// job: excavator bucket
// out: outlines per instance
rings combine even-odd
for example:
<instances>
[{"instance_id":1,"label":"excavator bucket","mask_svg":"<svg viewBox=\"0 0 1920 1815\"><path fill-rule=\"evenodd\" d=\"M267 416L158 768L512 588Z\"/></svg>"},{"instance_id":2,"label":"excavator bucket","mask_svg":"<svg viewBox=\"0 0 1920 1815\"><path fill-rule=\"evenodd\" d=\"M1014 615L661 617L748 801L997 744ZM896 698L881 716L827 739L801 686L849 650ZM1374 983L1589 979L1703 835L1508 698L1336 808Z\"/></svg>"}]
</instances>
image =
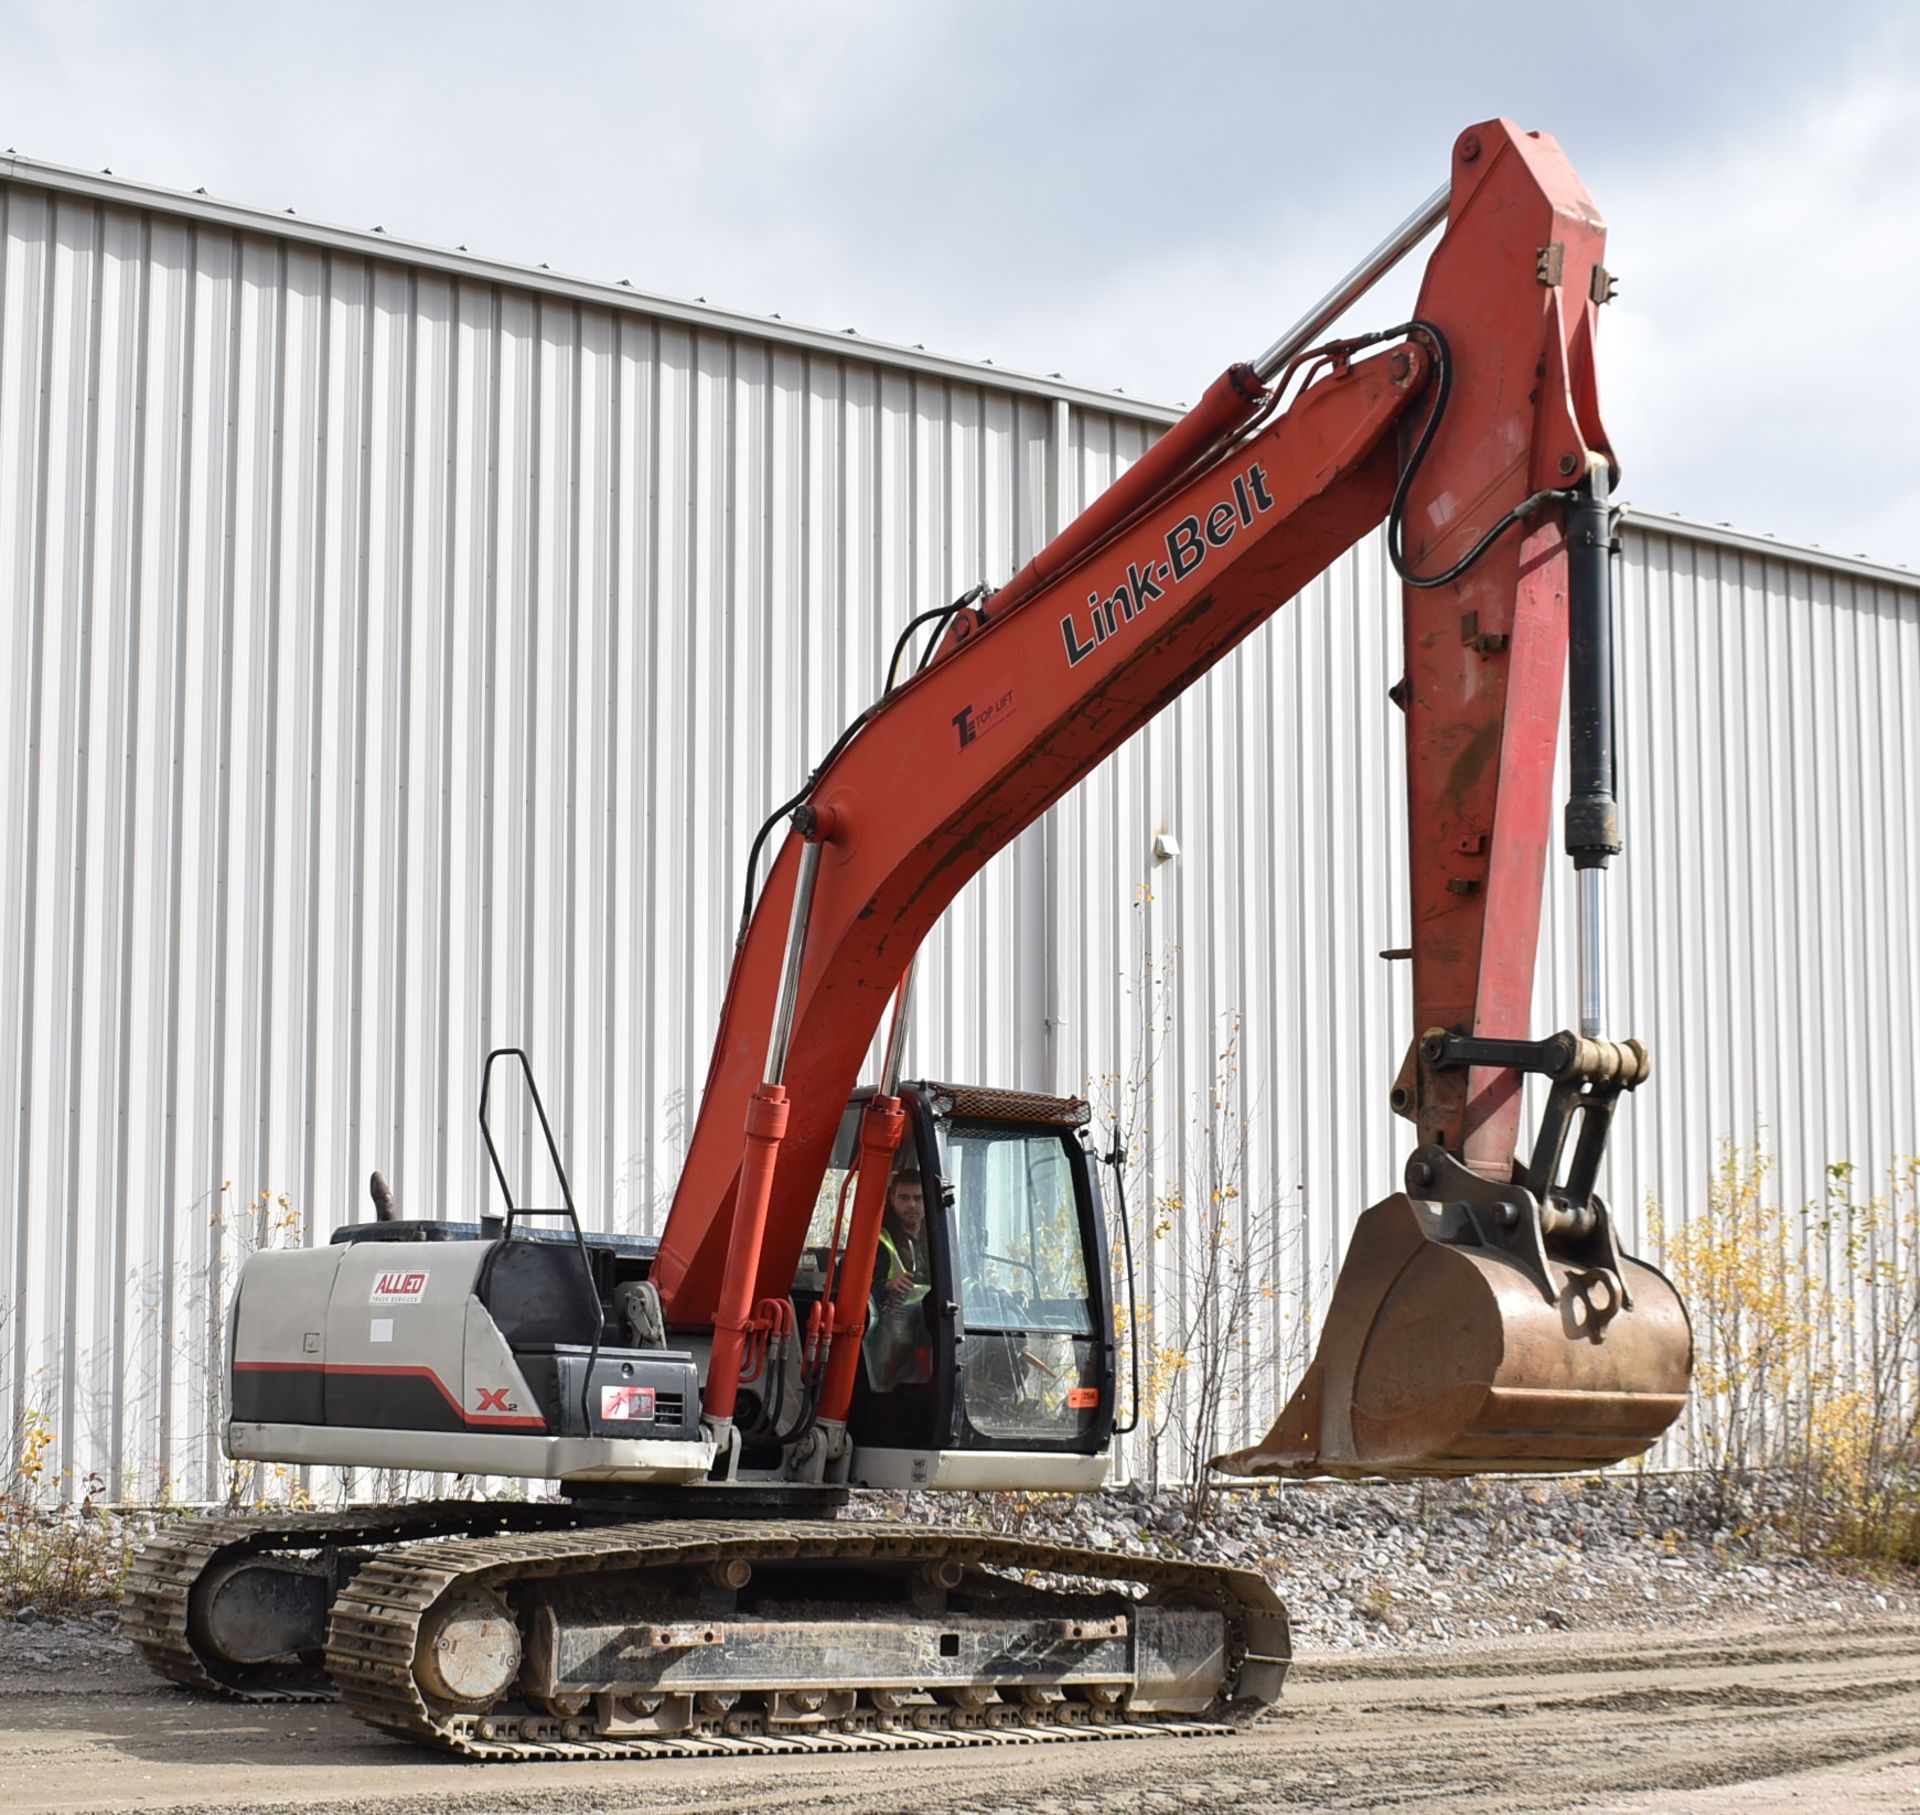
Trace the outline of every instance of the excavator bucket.
<instances>
[{"instance_id":1,"label":"excavator bucket","mask_svg":"<svg viewBox=\"0 0 1920 1815\"><path fill-rule=\"evenodd\" d=\"M1686 1404L1692 1349L1689 1321L1677 1292L1655 1268L1612 1252L1556 1258L1541 1238L1538 1211L1426 1201L1398 1193L1374 1205L1360 1219L1335 1288L1320 1346L1297 1391L1260 1445L1215 1459L1211 1467L1233 1475L1368 1478L1591 1470L1637 1455L1657 1441Z\"/></svg>"}]
</instances>

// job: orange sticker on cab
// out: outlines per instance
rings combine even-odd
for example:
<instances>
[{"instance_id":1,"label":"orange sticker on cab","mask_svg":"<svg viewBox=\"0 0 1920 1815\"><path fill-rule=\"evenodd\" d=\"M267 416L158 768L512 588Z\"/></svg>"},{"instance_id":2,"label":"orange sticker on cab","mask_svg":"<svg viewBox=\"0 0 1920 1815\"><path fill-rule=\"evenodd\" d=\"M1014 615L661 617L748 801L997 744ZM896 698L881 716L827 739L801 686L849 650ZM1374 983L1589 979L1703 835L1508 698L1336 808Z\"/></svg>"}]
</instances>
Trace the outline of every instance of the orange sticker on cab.
<instances>
[{"instance_id":1,"label":"orange sticker on cab","mask_svg":"<svg viewBox=\"0 0 1920 1815\"><path fill-rule=\"evenodd\" d=\"M1068 1389L1067 1404L1069 1409L1078 1410L1091 1409L1098 1406L1100 1398L1099 1388L1090 1386L1081 1386Z\"/></svg>"}]
</instances>

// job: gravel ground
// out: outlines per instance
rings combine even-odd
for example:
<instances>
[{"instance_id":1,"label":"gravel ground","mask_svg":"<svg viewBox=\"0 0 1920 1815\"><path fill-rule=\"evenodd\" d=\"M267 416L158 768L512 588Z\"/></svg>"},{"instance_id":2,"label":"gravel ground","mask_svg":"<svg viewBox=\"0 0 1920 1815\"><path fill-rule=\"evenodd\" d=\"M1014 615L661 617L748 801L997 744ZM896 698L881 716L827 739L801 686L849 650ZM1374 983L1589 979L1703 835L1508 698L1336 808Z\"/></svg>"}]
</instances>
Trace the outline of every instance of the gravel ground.
<instances>
[{"instance_id":1,"label":"gravel ground","mask_svg":"<svg viewBox=\"0 0 1920 1815\"><path fill-rule=\"evenodd\" d=\"M983 1526L1098 1549L1224 1561L1264 1571L1288 1605L1299 1655L1419 1650L1554 1631L1697 1630L1704 1621L1744 1625L1821 1624L1920 1613L1920 1576L1885 1576L1794 1553L1770 1541L1767 1528L1722 1528L1695 1478L1621 1475L1536 1483L1505 1481L1359 1487L1335 1483L1289 1483L1220 1492L1197 1520L1180 1494L1132 1487L1095 1495L857 1495L851 1515ZM111 1611L52 1620L29 1608L0 1622L0 1688L50 1669L138 1670Z\"/></svg>"},{"instance_id":2,"label":"gravel ground","mask_svg":"<svg viewBox=\"0 0 1920 1815\"><path fill-rule=\"evenodd\" d=\"M1101 1548L1220 1558L1266 1570L1290 1605L1299 1662L1280 1705L1232 1737L1052 1747L992 1747L889 1756L473 1765L421 1752L327 1704L231 1704L154 1679L115 1630L115 1616L0 1619L0 1815L122 1811L129 1815L655 1815L675 1810L713 1815L1115 1815L1402 1809L1464 1815L1785 1815L1804 1808L1913 1809L1920 1790L1920 1577L1878 1580L1717 1530L1689 1481L1626 1478L1374 1489L1303 1483L1225 1493L1197 1524L1174 1495L861 1497L854 1514L974 1522Z\"/></svg>"},{"instance_id":3,"label":"gravel ground","mask_svg":"<svg viewBox=\"0 0 1920 1815\"><path fill-rule=\"evenodd\" d=\"M0 1619L0 1697L42 1682L80 1676L91 1682L108 1682L130 1687L148 1673L120 1633L118 1611L107 1610L89 1616L43 1619L30 1607L13 1616Z\"/></svg>"},{"instance_id":4,"label":"gravel ground","mask_svg":"<svg viewBox=\"0 0 1920 1815\"><path fill-rule=\"evenodd\" d=\"M1706 1621L1817 1623L1920 1611L1920 1577L1879 1575L1783 1549L1763 1527L1725 1529L1697 1476L1619 1474L1564 1481L1470 1481L1387 1488L1303 1482L1223 1490L1196 1520L1182 1494L1129 1487L1099 1494L855 1494L852 1515L987 1527L1091 1548L1224 1561L1263 1571L1284 1597L1301 1656L1404 1650L1554 1631L1683 1631ZM110 1611L52 1620L29 1608L0 1620L0 1679L87 1659L97 1666L130 1657Z\"/></svg>"},{"instance_id":5,"label":"gravel ground","mask_svg":"<svg viewBox=\"0 0 1920 1815\"><path fill-rule=\"evenodd\" d=\"M1620 1475L1540 1482L1486 1481L1400 1486L1295 1483L1222 1491L1199 1521L1188 1515L1182 1495L1129 1488L1098 1495L983 1496L969 1504L935 1496L863 1497L859 1510L872 1516L970 1520L1089 1547L1225 1561L1263 1570L1287 1603L1301 1654L1426 1647L1526 1633L1690 1628L1704 1619L1748 1623L1819 1622L1920 1611L1920 1577L1877 1578L1862 1570L1798 1555L1772 1541L1765 1524L1724 1527L1695 1477Z\"/></svg>"},{"instance_id":6,"label":"gravel ground","mask_svg":"<svg viewBox=\"0 0 1920 1815\"><path fill-rule=\"evenodd\" d=\"M1689 1632L1524 1635L1424 1651L1311 1657L1295 1670L1281 1705L1231 1735L1037 1746L967 1746L916 1753L477 1764L419 1751L328 1704L238 1704L198 1695L118 1665L71 1674L43 1670L0 1689L0 1815L671 1815L1270 1815L1303 1810L1322 1815L1800 1815L1804 1810L1913 1811L1920 1796L1920 1621L1891 1614L1851 1623L1733 1630L1703 1621Z\"/></svg>"}]
</instances>

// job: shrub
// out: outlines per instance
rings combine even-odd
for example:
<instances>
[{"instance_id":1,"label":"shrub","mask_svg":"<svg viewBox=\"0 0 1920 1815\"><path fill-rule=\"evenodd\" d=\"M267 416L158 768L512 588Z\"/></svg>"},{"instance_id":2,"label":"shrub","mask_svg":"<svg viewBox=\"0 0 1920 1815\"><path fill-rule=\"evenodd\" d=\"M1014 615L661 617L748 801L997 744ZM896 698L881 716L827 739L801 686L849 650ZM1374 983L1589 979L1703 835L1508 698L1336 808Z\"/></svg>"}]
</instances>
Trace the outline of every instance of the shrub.
<instances>
[{"instance_id":1,"label":"shrub","mask_svg":"<svg viewBox=\"0 0 1920 1815\"><path fill-rule=\"evenodd\" d=\"M1755 1515L1759 1475L1771 1472L1775 1491L1764 1496L1769 1517L1804 1545L1874 1562L1920 1565L1920 1189L1920 1157L1896 1163L1880 1192L1856 1199L1853 1167L1832 1165L1823 1201L1789 1212L1768 1199L1771 1162L1763 1153L1727 1144L1702 1208L1677 1225L1651 1204L1651 1223L1669 1274L1688 1306L1696 1347L1692 1438L1722 1520Z\"/></svg>"},{"instance_id":2,"label":"shrub","mask_svg":"<svg viewBox=\"0 0 1920 1815\"><path fill-rule=\"evenodd\" d=\"M88 1611L118 1600L139 1539L126 1522L94 1506L102 1485L97 1477L89 1477L81 1501L54 1506L39 1505L37 1489L55 1439L52 1424L42 1411L29 1410L22 1421L13 1463L0 1487L0 1616L11 1616L29 1608L46 1617Z\"/></svg>"}]
</instances>

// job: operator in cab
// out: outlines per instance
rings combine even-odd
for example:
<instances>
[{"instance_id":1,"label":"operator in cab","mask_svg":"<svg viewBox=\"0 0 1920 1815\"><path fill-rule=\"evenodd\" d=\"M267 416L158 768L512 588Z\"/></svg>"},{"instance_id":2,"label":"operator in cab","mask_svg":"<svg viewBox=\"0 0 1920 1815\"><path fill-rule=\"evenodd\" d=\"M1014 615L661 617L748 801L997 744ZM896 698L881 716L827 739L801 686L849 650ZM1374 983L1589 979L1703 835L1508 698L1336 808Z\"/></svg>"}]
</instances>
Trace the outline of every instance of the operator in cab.
<instances>
[{"instance_id":1,"label":"operator in cab","mask_svg":"<svg viewBox=\"0 0 1920 1815\"><path fill-rule=\"evenodd\" d=\"M931 1340L924 1316L931 1279L923 1179L919 1171L906 1167L891 1179L878 1245L868 1324L863 1350L870 1383L876 1392L889 1392L901 1386L923 1384L931 1378Z\"/></svg>"}]
</instances>

